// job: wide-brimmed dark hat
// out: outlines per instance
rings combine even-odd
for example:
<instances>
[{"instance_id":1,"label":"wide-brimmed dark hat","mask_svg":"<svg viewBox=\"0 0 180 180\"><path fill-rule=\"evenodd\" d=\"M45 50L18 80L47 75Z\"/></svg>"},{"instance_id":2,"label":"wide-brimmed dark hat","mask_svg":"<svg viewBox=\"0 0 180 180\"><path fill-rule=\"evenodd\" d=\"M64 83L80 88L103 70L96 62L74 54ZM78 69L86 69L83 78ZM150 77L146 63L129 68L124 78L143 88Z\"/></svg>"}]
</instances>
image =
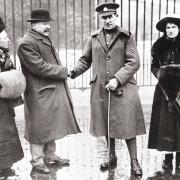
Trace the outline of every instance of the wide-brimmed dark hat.
<instances>
[{"instance_id":1,"label":"wide-brimmed dark hat","mask_svg":"<svg viewBox=\"0 0 180 180\"><path fill-rule=\"evenodd\" d=\"M5 24L2 18L0 16L0 34L5 28Z\"/></svg>"},{"instance_id":2,"label":"wide-brimmed dark hat","mask_svg":"<svg viewBox=\"0 0 180 180\"><path fill-rule=\"evenodd\" d=\"M99 5L95 8L96 12L97 12L101 15L99 16L106 16L111 15L115 13L117 8L119 8L119 4L118 4L114 2L106 2L108 3L104 3Z\"/></svg>"},{"instance_id":3,"label":"wide-brimmed dark hat","mask_svg":"<svg viewBox=\"0 0 180 180\"><path fill-rule=\"evenodd\" d=\"M165 32L166 24L169 22L175 23L180 29L180 15L174 14L167 14L164 18L160 19L156 25L157 30L162 31L160 32Z\"/></svg>"},{"instance_id":4,"label":"wide-brimmed dark hat","mask_svg":"<svg viewBox=\"0 0 180 180\"><path fill-rule=\"evenodd\" d=\"M40 8L32 10L31 15L31 19L26 20L29 22L34 22L49 21L53 21L53 19L51 18L48 10L43 8Z\"/></svg>"}]
</instances>

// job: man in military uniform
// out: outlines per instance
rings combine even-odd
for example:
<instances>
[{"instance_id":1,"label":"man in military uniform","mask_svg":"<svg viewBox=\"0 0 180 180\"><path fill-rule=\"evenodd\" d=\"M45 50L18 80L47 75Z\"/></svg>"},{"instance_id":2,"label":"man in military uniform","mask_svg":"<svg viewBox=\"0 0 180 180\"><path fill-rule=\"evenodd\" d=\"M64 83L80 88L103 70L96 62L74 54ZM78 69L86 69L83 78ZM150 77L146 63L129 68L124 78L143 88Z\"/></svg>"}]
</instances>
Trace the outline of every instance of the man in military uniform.
<instances>
[{"instance_id":1,"label":"man in military uniform","mask_svg":"<svg viewBox=\"0 0 180 180\"><path fill-rule=\"evenodd\" d=\"M118 16L116 10L120 6L116 3L104 3L96 7L96 11L99 13L103 26L102 28L92 33L92 34L88 39L82 55L74 68L69 75L71 78L75 78L83 73L92 66L93 72L91 82L91 115L90 130L91 134L97 137L102 136L106 136L107 142L110 138L110 142L109 157L109 161L101 164L100 169L103 170L114 169L117 165L117 157L115 151L115 139L125 139L130 154L131 162L131 170L134 175L142 176L142 170L139 165L137 158L136 136L139 135L145 134L145 127L143 114L137 88L136 81L133 76L139 68L140 62L135 42L131 33L116 25L116 20ZM109 127L108 126L108 91L112 92L111 93L110 106Z\"/></svg>"}]
</instances>

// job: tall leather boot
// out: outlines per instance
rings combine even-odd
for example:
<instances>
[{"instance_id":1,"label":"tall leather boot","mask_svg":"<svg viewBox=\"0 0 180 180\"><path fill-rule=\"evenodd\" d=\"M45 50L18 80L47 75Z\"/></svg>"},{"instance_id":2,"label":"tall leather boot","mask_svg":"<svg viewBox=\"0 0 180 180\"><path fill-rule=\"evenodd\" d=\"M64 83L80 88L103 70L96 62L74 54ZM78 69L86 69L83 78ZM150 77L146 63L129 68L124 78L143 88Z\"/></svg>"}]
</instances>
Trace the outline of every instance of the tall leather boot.
<instances>
[{"instance_id":1,"label":"tall leather boot","mask_svg":"<svg viewBox=\"0 0 180 180\"><path fill-rule=\"evenodd\" d=\"M165 170L171 170L173 167L172 161L173 159L173 153L167 153L169 154L165 154L165 160L163 161L162 168Z\"/></svg>"},{"instance_id":2,"label":"tall leather boot","mask_svg":"<svg viewBox=\"0 0 180 180\"><path fill-rule=\"evenodd\" d=\"M111 170L116 168L117 166L117 158L115 152L115 140L114 138L110 138L110 149L109 156L109 160L105 162L100 165L100 170L103 171ZM108 144L108 140L106 137L107 142Z\"/></svg>"},{"instance_id":3,"label":"tall leather boot","mask_svg":"<svg viewBox=\"0 0 180 180\"><path fill-rule=\"evenodd\" d=\"M133 174L135 176L142 176L142 170L138 162L137 157L137 149L136 142L136 138L132 138L130 139L126 139L126 143L128 148L131 161L131 174Z\"/></svg>"}]
</instances>

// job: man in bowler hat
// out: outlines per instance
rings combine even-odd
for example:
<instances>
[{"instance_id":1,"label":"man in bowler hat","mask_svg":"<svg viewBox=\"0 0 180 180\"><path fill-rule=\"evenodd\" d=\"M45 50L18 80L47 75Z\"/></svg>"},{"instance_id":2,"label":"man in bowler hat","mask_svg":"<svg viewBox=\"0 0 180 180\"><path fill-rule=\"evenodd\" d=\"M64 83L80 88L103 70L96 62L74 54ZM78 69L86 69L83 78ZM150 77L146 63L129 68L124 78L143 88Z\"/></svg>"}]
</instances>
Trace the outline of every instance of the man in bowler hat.
<instances>
[{"instance_id":1,"label":"man in bowler hat","mask_svg":"<svg viewBox=\"0 0 180 180\"><path fill-rule=\"evenodd\" d=\"M136 84L136 81L133 76L139 70L140 62L138 52L133 37L131 33L116 25L115 23L118 16L116 10L120 5L116 3L110 2L108 3L103 3L96 7L96 11L99 13L103 26L102 28L92 33L88 39L82 55L74 68L69 75L71 78L75 78L83 73L92 66L92 78L90 83L91 85L91 117L90 128L91 134L97 137L101 136L105 136L108 143L110 143L109 156L110 157L108 161L99 166L102 171L115 168L117 165L117 157L115 151L115 139L125 139L129 151L131 162L131 172L135 175L142 176L142 170L138 162L137 157L136 136L144 134L145 130L144 118ZM108 121L108 91L111 92L109 123ZM108 122L110 127L108 128ZM108 142L109 138L111 142Z\"/></svg>"},{"instance_id":2,"label":"man in bowler hat","mask_svg":"<svg viewBox=\"0 0 180 180\"><path fill-rule=\"evenodd\" d=\"M50 173L48 166L52 164L59 165L69 165L69 160L61 158L55 154L56 148L55 140L65 137L66 135L79 133L80 131L76 121L70 94L66 81L68 73L67 68L62 65L58 55L49 36L51 28L50 21L54 20L50 16L49 11L42 8L31 11L31 19L28 19L28 22L31 22L31 27L19 43L18 50L18 54L23 72L26 78L27 86L24 94L25 108L25 121L26 119L25 137L30 143L30 148L32 156L32 160L31 163L34 170L43 173Z\"/></svg>"}]
</instances>

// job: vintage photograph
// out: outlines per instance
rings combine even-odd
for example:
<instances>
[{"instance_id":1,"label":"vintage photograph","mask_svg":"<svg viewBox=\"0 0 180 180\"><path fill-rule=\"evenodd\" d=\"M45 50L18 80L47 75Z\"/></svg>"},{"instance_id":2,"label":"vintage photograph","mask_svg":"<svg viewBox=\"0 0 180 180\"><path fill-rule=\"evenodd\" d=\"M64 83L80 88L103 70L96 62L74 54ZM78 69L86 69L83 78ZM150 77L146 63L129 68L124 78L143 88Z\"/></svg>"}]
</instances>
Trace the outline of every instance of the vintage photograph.
<instances>
[{"instance_id":1,"label":"vintage photograph","mask_svg":"<svg viewBox=\"0 0 180 180\"><path fill-rule=\"evenodd\" d=\"M0 0L1 5L0 10L0 180L180 180L180 0L175 0Z\"/></svg>"}]
</instances>

